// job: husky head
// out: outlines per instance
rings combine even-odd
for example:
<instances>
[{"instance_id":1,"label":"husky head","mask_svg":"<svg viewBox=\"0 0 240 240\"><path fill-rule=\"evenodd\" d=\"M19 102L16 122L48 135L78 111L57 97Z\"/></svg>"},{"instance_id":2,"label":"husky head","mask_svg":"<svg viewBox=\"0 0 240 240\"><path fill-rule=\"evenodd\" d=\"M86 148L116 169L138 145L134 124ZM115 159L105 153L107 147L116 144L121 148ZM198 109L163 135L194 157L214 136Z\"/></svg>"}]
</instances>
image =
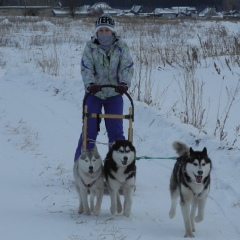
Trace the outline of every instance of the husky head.
<instances>
[{"instance_id":1,"label":"husky head","mask_svg":"<svg viewBox=\"0 0 240 240\"><path fill-rule=\"evenodd\" d=\"M189 150L189 157L186 166L186 172L189 176L195 183L199 184L203 183L205 178L209 176L211 170L212 164L211 166L211 161L208 157L207 153L207 149L204 147L202 151L194 151L191 147Z\"/></svg>"},{"instance_id":2,"label":"husky head","mask_svg":"<svg viewBox=\"0 0 240 240\"><path fill-rule=\"evenodd\" d=\"M94 149L88 150L82 151L82 152L79 158L78 162L80 167L83 172L92 174L98 170L102 165L102 160L100 156L96 147L92 148Z\"/></svg>"},{"instance_id":3,"label":"husky head","mask_svg":"<svg viewBox=\"0 0 240 240\"><path fill-rule=\"evenodd\" d=\"M126 140L117 140L113 145L111 151L112 149L112 157L116 164L120 166L127 166L131 164L135 159L135 148L130 141Z\"/></svg>"}]
</instances>

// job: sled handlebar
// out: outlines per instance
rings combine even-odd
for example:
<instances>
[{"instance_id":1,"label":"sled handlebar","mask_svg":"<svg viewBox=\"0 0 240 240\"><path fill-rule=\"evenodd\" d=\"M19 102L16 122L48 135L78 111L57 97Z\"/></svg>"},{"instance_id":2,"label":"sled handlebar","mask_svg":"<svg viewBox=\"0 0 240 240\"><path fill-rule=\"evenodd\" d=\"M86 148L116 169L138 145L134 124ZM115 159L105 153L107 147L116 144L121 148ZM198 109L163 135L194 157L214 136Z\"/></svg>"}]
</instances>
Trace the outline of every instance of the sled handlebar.
<instances>
[{"instance_id":1,"label":"sled handlebar","mask_svg":"<svg viewBox=\"0 0 240 240\"><path fill-rule=\"evenodd\" d=\"M134 106L133 101L131 97L128 92L124 92L124 93L128 98L131 104L132 110L132 119L134 122ZM83 117L84 115L84 107L86 104L86 102L87 98L92 94L89 92L87 93L86 93L84 98L83 101L83 107L82 105L83 113ZM116 85L112 85L109 84L105 85L100 85L100 90L101 92L102 88L112 88L116 89L117 86ZM93 95L95 95L94 93Z\"/></svg>"}]
</instances>

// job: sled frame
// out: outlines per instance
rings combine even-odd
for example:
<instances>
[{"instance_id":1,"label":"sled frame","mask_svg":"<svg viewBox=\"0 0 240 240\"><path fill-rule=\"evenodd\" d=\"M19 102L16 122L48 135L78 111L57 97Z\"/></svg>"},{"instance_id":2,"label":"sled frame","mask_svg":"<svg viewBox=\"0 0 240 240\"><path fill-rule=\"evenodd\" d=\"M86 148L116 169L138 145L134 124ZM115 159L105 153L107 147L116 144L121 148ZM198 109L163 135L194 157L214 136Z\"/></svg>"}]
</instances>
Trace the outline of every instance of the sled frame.
<instances>
[{"instance_id":1,"label":"sled frame","mask_svg":"<svg viewBox=\"0 0 240 240\"><path fill-rule=\"evenodd\" d=\"M129 120L128 136L128 140L131 142L133 142L133 131L134 113L134 108L133 101L130 95L127 92L123 93L127 96L131 104L130 108L129 106L129 111L127 115L109 114L102 114L92 113L88 113L88 106L86 105L86 101L89 96L92 93L86 93L86 94L83 101L83 111L82 115L83 119L83 134L82 136L83 140L82 149L85 150L86 150L87 144L87 122L88 118L92 118L115 119L124 119ZM116 86L114 85L101 85L100 88L116 88Z\"/></svg>"}]
</instances>

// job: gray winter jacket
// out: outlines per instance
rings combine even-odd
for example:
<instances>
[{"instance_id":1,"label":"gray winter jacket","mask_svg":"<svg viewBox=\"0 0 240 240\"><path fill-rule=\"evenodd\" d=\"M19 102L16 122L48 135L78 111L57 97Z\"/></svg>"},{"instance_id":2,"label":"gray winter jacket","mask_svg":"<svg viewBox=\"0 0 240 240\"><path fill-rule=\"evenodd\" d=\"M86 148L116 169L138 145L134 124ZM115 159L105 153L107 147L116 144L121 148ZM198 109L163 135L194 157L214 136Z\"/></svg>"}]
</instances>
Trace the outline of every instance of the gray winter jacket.
<instances>
[{"instance_id":1,"label":"gray winter jacket","mask_svg":"<svg viewBox=\"0 0 240 240\"><path fill-rule=\"evenodd\" d=\"M82 57L81 65L81 69L82 79L84 83L86 91L91 83L95 83L101 85L109 84L113 85L117 85L121 82L125 82L129 88L130 86L134 71L134 66L132 58L130 52L126 43L119 39L114 42L107 54L100 46L96 38L91 39L93 40L87 42ZM120 94L115 92L114 88L104 88L94 96L104 99L114 96Z\"/></svg>"}]
</instances>

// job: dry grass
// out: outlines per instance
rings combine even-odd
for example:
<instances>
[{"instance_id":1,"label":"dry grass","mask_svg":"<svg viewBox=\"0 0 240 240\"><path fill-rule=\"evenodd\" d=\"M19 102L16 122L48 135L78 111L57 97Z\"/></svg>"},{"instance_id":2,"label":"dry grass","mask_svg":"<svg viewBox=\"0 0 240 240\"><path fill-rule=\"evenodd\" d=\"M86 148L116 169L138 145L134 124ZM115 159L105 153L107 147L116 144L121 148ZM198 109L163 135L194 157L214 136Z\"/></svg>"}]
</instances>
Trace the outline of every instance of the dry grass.
<instances>
[{"instance_id":1,"label":"dry grass","mask_svg":"<svg viewBox=\"0 0 240 240\"><path fill-rule=\"evenodd\" d=\"M220 20L208 20L208 27L202 25L203 20L191 19L185 19L165 20L152 17L144 18L116 17L117 27L117 31L128 43L134 59L135 65L135 77L130 92L131 96L135 99L156 107L160 110L167 89L160 89L153 76L156 69L170 69L174 71L178 70L178 75L183 75L182 80L179 79L179 87L181 94L181 106L183 107L179 116L185 123L191 124L200 129L203 128L206 122L206 116L207 106L202 106L202 94L204 86L195 76L195 70L198 68L204 68L213 67L220 76L222 69L228 69L231 73L233 68L240 65L240 33L235 33L231 32L224 26ZM85 32L89 33L89 29L93 29L95 20L98 16L92 16L74 20L69 18L42 18L30 17L26 18L12 17L4 18L0 19L1 24L0 33L0 48L7 47L19 49L22 53L24 62L34 62L37 68L41 69L44 73L57 76L68 74L70 69L79 64L79 60L86 41L90 39L88 34L81 34ZM0 61L0 66L4 68L6 61L3 56ZM225 118L223 126L224 128L227 118ZM53 49L50 54L49 48ZM225 130L218 127L222 132ZM67 56L66 53L66 47L68 49ZM191 43L191 38L195 43ZM220 139L224 139L221 135Z\"/></svg>"}]
</instances>

